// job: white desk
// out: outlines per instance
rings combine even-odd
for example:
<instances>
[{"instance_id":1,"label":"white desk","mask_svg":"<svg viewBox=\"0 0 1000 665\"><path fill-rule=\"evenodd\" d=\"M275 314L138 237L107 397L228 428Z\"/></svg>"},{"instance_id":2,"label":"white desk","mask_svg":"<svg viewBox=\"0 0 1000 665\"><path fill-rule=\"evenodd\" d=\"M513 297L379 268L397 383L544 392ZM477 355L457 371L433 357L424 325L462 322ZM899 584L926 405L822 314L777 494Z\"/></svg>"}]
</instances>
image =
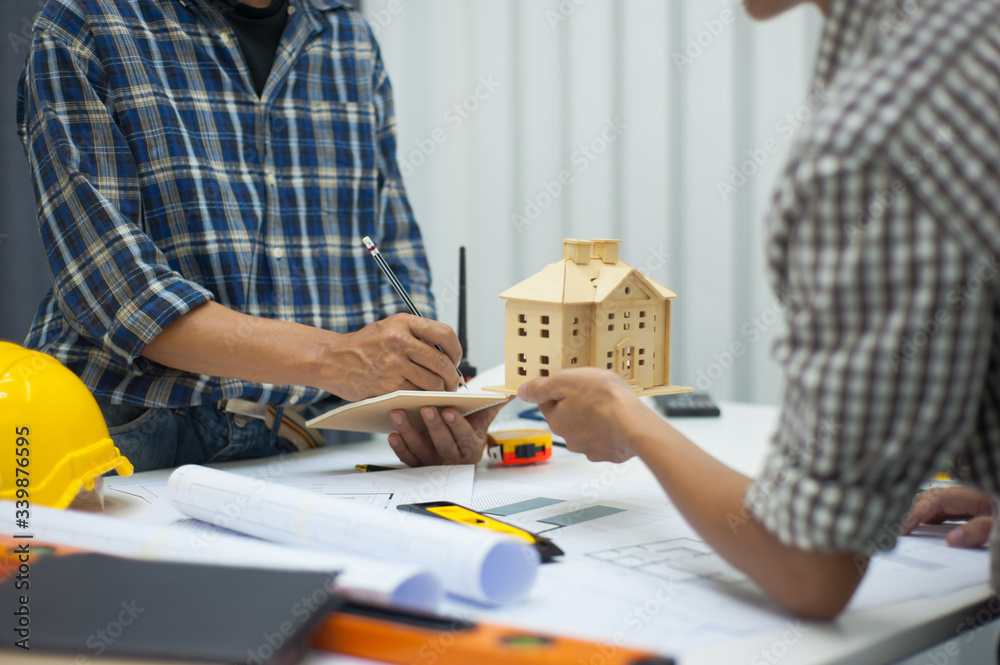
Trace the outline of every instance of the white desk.
<instances>
[{"instance_id":1,"label":"white desk","mask_svg":"<svg viewBox=\"0 0 1000 665\"><path fill-rule=\"evenodd\" d=\"M723 663L875 664L893 662L951 637L988 602L991 594L985 582L941 597L916 600L861 612L850 612L829 623L800 624L793 617L782 618L784 630L678 652L667 638L657 645L659 652L676 657L680 665L716 665ZM773 428L776 412L770 407L723 402L721 419L674 419L673 424L711 454L744 473L753 474L760 462L764 446ZM565 621L560 622L560 612L571 610L565 605L586 603L593 626L608 626L603 635L592 633L585 626L577 634L607 640L615 623L621 623L620 606L601 598L542 598L548 577L559 575L561 563L542 566L537 588L528 606L493 610L450 604L445 610L495 623L517 624L521 611L533 618L525 622L538 631L563 632ZM588 473L599 483L605 471L619 489L631 482L648 482L651 474L640 464L631 464L624 473L608 464L595 465L560 448L550 463L516 470L479 467L476 472L477 485L488 486L491 480L521 481L532 486L565 487L565 476L571 473ZM350 445L340 451L350 451L358 462L368 461L374 452L385 453L386 444L382 440ZM308 659L309 665L362 662L315 651ZM539 609L547 610L552 621L538 620ZM642 646L649 646L649 634L643 637Z\"/></svg>"}]
</instances>

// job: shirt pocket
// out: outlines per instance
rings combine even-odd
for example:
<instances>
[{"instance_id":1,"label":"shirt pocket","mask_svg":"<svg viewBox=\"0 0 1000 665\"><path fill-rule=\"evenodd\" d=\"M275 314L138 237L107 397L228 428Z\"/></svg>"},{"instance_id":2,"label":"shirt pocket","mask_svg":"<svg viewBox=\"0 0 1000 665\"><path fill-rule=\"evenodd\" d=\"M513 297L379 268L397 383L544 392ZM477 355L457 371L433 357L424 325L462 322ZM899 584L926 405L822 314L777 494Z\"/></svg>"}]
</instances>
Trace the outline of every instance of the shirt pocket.
<instances>
[{"instance_id":1,"label":"shirt pocket","mask_svg":"<svg viewBox=\"0 0 1000 665\"><path fill-rule=\"evenodd\" d=\"M379 190L378 147L374 105L356 102L324 101L312 100L310 104L309 122L315 153L315 185L320 192L321 212L325 226L336 229L341 237L373 233L377 215Z\"/></svg>"}]
</instances>

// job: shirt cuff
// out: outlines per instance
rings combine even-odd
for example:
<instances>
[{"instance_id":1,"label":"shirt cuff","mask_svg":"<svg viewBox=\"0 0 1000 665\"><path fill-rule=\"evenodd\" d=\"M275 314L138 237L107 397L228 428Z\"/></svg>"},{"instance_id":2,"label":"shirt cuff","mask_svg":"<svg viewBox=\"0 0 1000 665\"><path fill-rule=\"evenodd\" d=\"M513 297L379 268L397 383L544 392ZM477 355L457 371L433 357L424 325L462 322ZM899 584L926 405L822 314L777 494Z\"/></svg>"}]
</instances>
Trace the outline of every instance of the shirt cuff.
<instances>
[{"instance_id":1,"label":"shirt cuff","mask_svg":"<svg viewBox=\"0 0 1000 665\"><path fill-rule=\"evenodd\" d=\"M783 543L803 550L852 553L867 557L878 551L893 549L912 496L901 496L898 500L883 492L875 492L870 488L849 486L827 479L820 480L800 473L793 469L779 467L774 471L766 472L752 482L744 497L744 502L755 520L766 530Z\"/></svg>"},{"instance_id":2,"label":"shirt cuff","mask_svg":"<svg viewBox=\"0 0 1000 665\"><path fill-rule=\"evenodd\" d=\"M143 372L140 355L146 345L158 336L169 325L199 305L214 299L212 292L173 273L149 283L120 307L111 325L100 341L110 352L123 361L128 372L137 375Z\"/></svg>"}]
</instances>

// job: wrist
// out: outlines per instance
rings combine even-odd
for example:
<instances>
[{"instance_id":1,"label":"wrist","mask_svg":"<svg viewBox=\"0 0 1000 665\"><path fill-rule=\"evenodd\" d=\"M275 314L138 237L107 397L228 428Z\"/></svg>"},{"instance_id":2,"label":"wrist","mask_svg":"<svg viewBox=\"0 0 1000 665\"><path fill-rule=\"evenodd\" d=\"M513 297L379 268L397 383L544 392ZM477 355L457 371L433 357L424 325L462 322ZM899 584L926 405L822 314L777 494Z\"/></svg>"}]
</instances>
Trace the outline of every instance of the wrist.
<instances>
[{"instance_id":1,"label":"wrist","mask_svg":"<svg viewBox=\"0 0 1000 665\"><path fill-rule=\"evenodd\" d=\"M344 366L344 342L342 334L317 328L311 340L309 354L309 370L313 377L314 385L334 395L342 395L344 386L344 372L338 372L336 368Z\"/></svg>"}]
</instances>

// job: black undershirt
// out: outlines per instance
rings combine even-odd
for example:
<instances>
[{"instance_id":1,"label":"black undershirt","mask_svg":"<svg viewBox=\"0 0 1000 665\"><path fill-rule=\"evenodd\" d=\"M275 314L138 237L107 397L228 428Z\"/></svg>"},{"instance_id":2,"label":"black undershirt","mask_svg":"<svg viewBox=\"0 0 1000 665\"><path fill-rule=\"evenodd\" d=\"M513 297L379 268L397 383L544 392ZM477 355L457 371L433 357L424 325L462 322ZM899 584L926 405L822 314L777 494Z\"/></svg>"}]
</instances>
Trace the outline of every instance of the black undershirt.
<instances>
[{"instance_id":1,"label":"black undershirt","mask_svg":"<svg viewBox=\"0 0 1000 665\"><path fill-rule=\"evenodd\" d=\"M262 93L273 64L277 49L288 18L288 0L273 0L267 8L257 8L244 4L238 0L212 0L234 31L243 53L255 88L258 95Z\"/></svg>"}]
</instances>

